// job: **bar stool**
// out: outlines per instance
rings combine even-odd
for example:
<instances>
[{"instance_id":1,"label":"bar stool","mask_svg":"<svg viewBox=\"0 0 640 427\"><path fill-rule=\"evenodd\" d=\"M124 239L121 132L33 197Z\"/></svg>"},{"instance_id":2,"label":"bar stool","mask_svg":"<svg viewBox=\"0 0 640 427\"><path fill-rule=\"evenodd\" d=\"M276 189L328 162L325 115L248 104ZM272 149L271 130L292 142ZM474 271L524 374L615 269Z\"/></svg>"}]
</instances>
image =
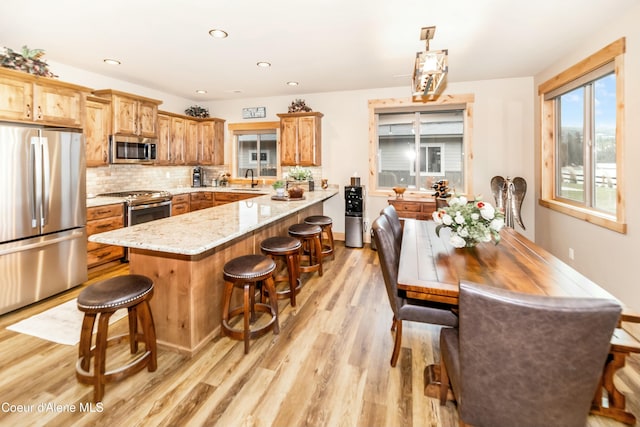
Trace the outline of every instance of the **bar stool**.
<instances>
[{"instance_id":1,"label":"bar stool","mask_svg":"<svg viewBox=\"0 0 640 427\"><path fill-rule=\"evenodd\" d=\"M105 384L122 380L140 371L146 366L149 372L157 370L157 351L155 329L149 302L153 294L153 280L141 275L123 275L101 281L87 287L78 295L77 308L84 313L79 346L79 358L76 365L76 378L81 383L94 385L94 402L102 401ZM123 366L109 371L105 371L107 348L128 338L131 354L137 354L139 341L145 343L145 352ZM108 338L109 318L118 310L126 307L128 311L129 333ZM95 344L91 346L95 319L99 320ZM94 359L93 370L90 369L90 360ZM142 331L137 330L139 319Z\"/></svg>"},{"instance_id":2,"label":"bar stool","mask_svg":"<svg viewBox=\"0 0 640 427\"><path fill-rule=\"evenodd\" d=\"M296 294L301 290L301 281L299 277L301 243L297 238L286 236L277 236L267 238L260 243L261 250L267 256L277 262L278 259L283 259L288 274L275 274L274 279L277 288L277 283L288 282L288 290L277 291L277 295L278 299L283 299L289 297L292 307L296 307Z\"/></svg>"},{"instance_id":3,"label":"bar stool","mask_svg":"<svg viewBox=\"0 0 640 427\"><path fill-rule=\"evenodd\" d=\"M300 263L299 272L313 272L317 271L321 277L323 273L322 264L322 247L321 240L322 230L320 226L310 224L300 223L289 226L288 232L291 237L295 237L299 239L302 245L302 253L300 257ZM306 261L306 265L302 264Z\"/></svg>"},{"instance_id":4,"label":"bar stool","mask_svg":"<svg viewBox=\"0 0 640 427\"><path fill-rule=\"evenodd\" d=\"M336 259L335 258L334 247L334 239L332 231L332 218L327 216L321 215L313 215L315 216L310 216L304 219L304 223L309 224L316 225L320 226L322 230L322 234L321 238L323 259L330 255L332 260Z\"/></svg>"},{"instance_id":5,"label":"bar stool","mask_svg":"<svg viewBox=\"0 0 640 427\"><path fill-rule=\"evenodd\" d=\"M250 339L260 337L272 329L274 334L279 334L277 296L273 276L276 265L272 259L263 255L245 255L233 259L225 264L223 268L223 274L225 282L224 297L224 303L221 328L222 334L238 340L244 340L244 353L248 354ZM265 304L264 293L260 303L255 302L256 284L263 283L269 298L270 305ZM231 301L234 288L243 288L243 305L231 308ZM252 328L250 324L256 322L256 312L266 313L270 315L269 321L261 326ZM229 321L235 317L242 315L244 320L242 329L230 327Z\"/></svg>"}]
</instances>

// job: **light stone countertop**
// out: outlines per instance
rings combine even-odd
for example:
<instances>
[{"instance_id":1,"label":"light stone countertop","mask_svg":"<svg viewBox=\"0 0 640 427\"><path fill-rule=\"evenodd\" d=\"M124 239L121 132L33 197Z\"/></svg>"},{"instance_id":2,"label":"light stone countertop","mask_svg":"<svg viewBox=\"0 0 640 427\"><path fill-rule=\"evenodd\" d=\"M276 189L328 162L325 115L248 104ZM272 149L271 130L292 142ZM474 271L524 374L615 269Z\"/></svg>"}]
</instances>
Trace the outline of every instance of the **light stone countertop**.
<instances>
[{"instance_id":1,"label":"light stone countertop","mask_svg":"<svg viewBox=\"0 0 640 427\"><path fill-rule=\"evenodd\" d=\"M193 256L202 253L309 206L325 200L338 194L338 190L330 187L329 189L304 193L304 200L296 201L288 201L272 200L270 194L201 210L93 235L88 238L93 242ZM243 192L237 188L227 189L216 187L203 187L210 191L228 191ZM186 188L185 190L202 191L202 188Z\"/></svg>"}]
</instances>

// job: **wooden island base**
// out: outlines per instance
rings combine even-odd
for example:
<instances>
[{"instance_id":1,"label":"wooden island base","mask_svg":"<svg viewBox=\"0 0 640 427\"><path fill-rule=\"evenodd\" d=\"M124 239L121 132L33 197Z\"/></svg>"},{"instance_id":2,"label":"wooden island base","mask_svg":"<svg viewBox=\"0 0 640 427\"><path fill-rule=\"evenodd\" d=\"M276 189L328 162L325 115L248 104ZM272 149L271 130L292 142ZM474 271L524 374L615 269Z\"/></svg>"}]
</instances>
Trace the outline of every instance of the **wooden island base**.
<instances>
[{"instance_id":1,"label":"wooden island base","mask_svg":"<svg viewBox=\"0 0 640 427\"><path fill-rule=\"evenodd\" d=\"M222 271L224 264L237 256L260 253L260 242L269 237L279 235L287 235L289 226L303 221L305 217L324 213L322 203L317 203L221 245L199 255L191 256L160 252L142 249L130 248L130 273L141 274L151 278L154 282L155 289L151 305L156 331L158 345L191 356L219 333L222 314L224 281ZM240 298L234 304L240 304Z\"/></svg>"}]
</instances>

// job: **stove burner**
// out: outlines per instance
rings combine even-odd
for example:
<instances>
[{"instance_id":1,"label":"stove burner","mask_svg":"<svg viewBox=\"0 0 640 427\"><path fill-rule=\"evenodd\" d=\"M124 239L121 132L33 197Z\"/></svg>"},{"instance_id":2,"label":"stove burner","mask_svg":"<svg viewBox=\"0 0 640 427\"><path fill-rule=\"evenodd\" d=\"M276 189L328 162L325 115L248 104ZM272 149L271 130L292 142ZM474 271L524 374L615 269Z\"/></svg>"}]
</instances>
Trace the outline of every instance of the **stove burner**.
<instances>
[{"instance_id":1,"label":"stove burner","mask_svg":"<svg viewBox=\"0 0 640 427\"><path fill-rule=\"evenodd\" d=\"M144 190L139 190L137 191L127 191L107 193L103 193L98 195L99 196L116 197L125 198L128 205L131 206L168 201L172 199L172 194L166 191Z\"/></svg>"}]
</instances>

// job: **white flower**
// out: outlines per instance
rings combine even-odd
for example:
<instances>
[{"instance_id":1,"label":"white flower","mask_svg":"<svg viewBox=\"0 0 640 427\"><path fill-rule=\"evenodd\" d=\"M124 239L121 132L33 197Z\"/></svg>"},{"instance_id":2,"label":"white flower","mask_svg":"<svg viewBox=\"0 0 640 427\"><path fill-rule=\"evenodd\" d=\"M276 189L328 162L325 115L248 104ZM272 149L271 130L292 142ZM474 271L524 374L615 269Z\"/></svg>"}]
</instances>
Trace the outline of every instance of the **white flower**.
<instances>
[{"instance_id":1,"label":"white flower","mask_svg":"<svg viewBox=\"0 0 640 427\"><path fill-rule=\"evenodd\" d=\"M495 215L495 210L492 205L488 204L484 204L484 205L480 210L480 215L485 219L489 221L493 219Z\"/></svg>"},{"instance_id":2,"label":"white flower","mask_svg":"<svg viewBox=\"0 0 640 427\"><path fill-rule=\"evenodd\" d=\"M464 239L455 233L452 233L450 238L450 242L453 247L457 248L461 248L466 246L466 243Z\"/></svg>"},{"instance_id":3,"label":"white flower","mask_svg":"<svg viewBox=\"0 0 640 427\"><path fill-rule=\"evenodd\" d=\"M451 216L449 214L445 214L444 216L443 214L442 220L443 224L448 226L452 224L453 220Z\"/></svg>"},{"instance_id":4,"label":"white flower","mask_svg":"<svg viewBox=\"0 0 640 427\"><path fill-rule=\"evenodd\" d=\"M459 203L463 205L466 205L468 202L467 198L463 196L460 196L459 199Z\"/></svg>"},{"instance_id":5,"label":"white flower","mask_svg":"<svg viewBox=\"0 0 640 427\"><path fill-rule=\"evenodd\" d=\"M465 222L465 220L461 213L458 211L456 214L454 219L457 224L464 224Z\"/></svg>"},{"instance_id":6,"label":"white flower","mask_svg":"<svg viewBox=\"0 0 640 427\"><path fill-rule=\"evenodd\" d=\"M500 231L504 226L504 219L502 218L494 218L491 222L490 224L490 228L496 231Z\"/></svg>"},{"instance_id":7,"label":"white flower","mask_svg":"<svg viewBox=\"0 0 640 427\"><path fill-rule=\"evenodd\" d=\"M478 221L480 217L480 215L479 214L474 212L474 213L471 214L471 219L474 221Z\"/></svg>"},{"instance_id":8,"label":"white flower","mask_svg":"<svg viewBox=\"0 0 640 427\"><path fill-rule=\"evenodd\" d=\"M469 237L469 233L467 228L465 227L461 227L463 228L458 229L457 233L459 236L464 238Z\"/></svg>"},{"instance_id":9,"label":"white flower","mask_svg":"<svg viewBox=\"0 0 640 427\"><path fill-rule=\"evenodd\" d=\"M460 199L457 197L452 197L449 202L449 206L453 206L459 204L460 204Z\"/></svg>"},{"instance_id":10,"label":"white flower","mask_svg":"<svg viewBox=\"0 0 640 427\"><path fill-rule=\"evenodd\" d=\"M438 225L443 223L442 219L440 215L439 211L435 211L432 213L432 217L435 223L438 224Z\"/></svg>"}]
</instances>

